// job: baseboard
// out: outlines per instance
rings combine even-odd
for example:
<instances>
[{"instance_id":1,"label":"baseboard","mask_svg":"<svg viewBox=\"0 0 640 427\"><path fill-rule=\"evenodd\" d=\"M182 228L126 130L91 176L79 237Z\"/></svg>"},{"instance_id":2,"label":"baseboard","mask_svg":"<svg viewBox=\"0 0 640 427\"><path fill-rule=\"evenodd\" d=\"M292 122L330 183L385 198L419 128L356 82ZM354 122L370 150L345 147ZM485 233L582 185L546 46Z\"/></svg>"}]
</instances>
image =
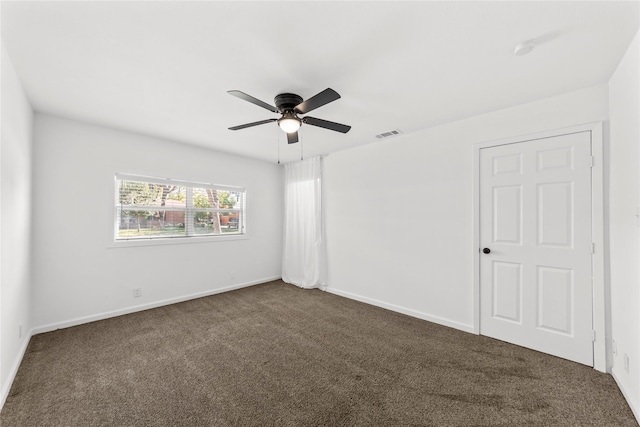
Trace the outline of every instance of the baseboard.
<instances>
[{"instance_id":1,"label":"baseboard","mask_svg":"<svg viewBox=\"0 0 640 427\"><path fill-rule=\"evenodd\" d=\"M114 317L133 313L150 309L173 304L190 300L222 293L247 287L280 279L280 275L275 277L266 278L234 285L226 287L202 292L163 300L112 311L72 319L68 320L35 327L32 330L32 335L70 327Z\"/></svg>"},{"instance_id":2,"label":"baseboard","mask_svg":"<svg viewBox=\"0 0 640 427\"><path fill-rule=\"evenodd\" d=\"M618 386L618 387L626 400L634 415L640 425L640 408L636 402L632 398L626 390L623 384L624 384L620 379L616 372L615 368L611 368L611 374Z\"/></svg>"},{"instance_id":3,"label":"baseboard","mask_svg":"<svg viewBox=\"0 0 640 427\"><path fill-rule=\"evenodd\" d=\"M365 303L383 308L404 314L434 323L460 330L465 332L474 333L472 325L467 325L444 318L404 307L365 297L359 295L329 287L324 290L327 292Z\"/></svg>"},{"instance_id":4,"label":"baseboard","mask_svg":"<svg viewBox=\"0 0 640 427\"><path fill-rule=\"evenodd\" d=\"M10 371L6 382L2 388L0 398L0 411L1 411L5 403L18 371L31 339L33 332L29 331L25 337L22 347L19 352Z\"/></svg>"}]
</instances>

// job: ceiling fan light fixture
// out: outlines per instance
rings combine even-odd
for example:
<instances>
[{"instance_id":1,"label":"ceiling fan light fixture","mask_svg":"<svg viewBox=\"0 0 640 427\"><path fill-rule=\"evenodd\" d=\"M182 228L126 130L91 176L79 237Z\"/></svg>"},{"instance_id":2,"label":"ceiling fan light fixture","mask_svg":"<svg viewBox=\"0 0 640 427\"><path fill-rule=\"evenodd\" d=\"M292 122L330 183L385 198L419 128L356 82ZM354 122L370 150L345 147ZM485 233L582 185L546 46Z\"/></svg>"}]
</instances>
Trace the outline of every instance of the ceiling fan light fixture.
<instances>
[{"instance_id":1,"label":"ceiling fan light fixture","mask_svg":"<svg viewBox=\"0 0 640 427\"><path fill-rule=\"evenodd\" d=\"M278 121L279 126L284 132L288 133L292 133L297 132L301 125L301 120L291 113L284 113L282 117Z\"/></svg>"},{"instance_id":2,"label":"ceiling fan light fixture","mask_svg":"<svg viewBox=\"0 0 640 427\"><path fill-rule=\"evenodd\" d=\"M298 114L306 115L308 113L340 98L339 94L331 88L328 88L306 100L296 94L288 93L279 93L274 99L275 107L236 89L228 91L229 94L248 102L275 113L281 114L280 118L273 118L231 127L228 129L234 131L273 122L277 122L280 128L288 135L287 140L290 145L299 142L298 135L298 131L302 123L342 133L347 133L351 128L351 126L346 125L313 117L306 116L302 119L298 117Z\"/></svg>"}]
</instances>

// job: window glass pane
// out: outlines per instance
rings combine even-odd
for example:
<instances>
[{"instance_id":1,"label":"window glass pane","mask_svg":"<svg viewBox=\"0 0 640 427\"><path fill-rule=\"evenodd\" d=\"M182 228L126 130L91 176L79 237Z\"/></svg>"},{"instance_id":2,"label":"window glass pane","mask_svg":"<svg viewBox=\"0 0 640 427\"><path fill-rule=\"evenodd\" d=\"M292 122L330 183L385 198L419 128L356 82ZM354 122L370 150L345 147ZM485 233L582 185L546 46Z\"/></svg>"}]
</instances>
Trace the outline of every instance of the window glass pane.
<instances>
[{"instance_id":1,"label":"window glass pane","mask_svg":"<svg viewBox=\"0 0 640 427\"><path fill-rule=\"evenodd\" d=\"M226 212L221 212L220 217L222 232L225 233L238 233L242 232L241 213L237 211L232 212L228 211Z\"/></svg>"},{"instance_id":2,"label":"window glass pane","mask_svg":"<svg viewBox=\"0 0 640 427\"><path fill-rule=\"evenodd\" d=\"M235 211L210 212L197 212L194 221L194 234L199 236L206 235L237 234L242 234L243 230L242 224L240 220L241 212Z\"/></svg>"},{"instance_id":3,"label":"window glass pane","mask_svg":"<svg viewBox=\"0 0 640 427\"><path fill-rule=\"evenodd\" d=\"M119 191L118 204L125 206L165 206L172 201L177 202L182 202L182 207L185 207L184 203L186 199L186 188L174 185L165 185L150 183L131 181L118 181L118 187Z\"/></svg>"},{"instance_id":4,"label":"window glass pane","mask_svg":"<svg viewBox=\"0 0 640 427\"><path fill-rule=\"evenodd\" d=\"M202 215L201 219L194 223L194 235L198 236L207 235L214 235L221 234L218 227L217 229L215 225L213 218L214 214L208 213L199 213L196 215Z\"/></svg>"},{"instance_id":5,"label":"window glass pane","mask_svg":"<svg viewBox=\"0 0 640 427\"><path fill-rule=\"evenodd\" d=\"M237 205L239 200L239 192L224 191L220 191L220 207L228 209L238 207Z\"/></svg>"},{"instance_id":6,"label":"window glass pane","mask_svg":"<svg viewBox=\"0 0 640 427\"><path fill-rule=\"evenodd\" d=\"M137 210L118 208L118 216L119 220L117 238L131 238L176 237L185 236L185 222L184 224L185 213L180 211L152 210Z\"/></svg>"}]
</instances>

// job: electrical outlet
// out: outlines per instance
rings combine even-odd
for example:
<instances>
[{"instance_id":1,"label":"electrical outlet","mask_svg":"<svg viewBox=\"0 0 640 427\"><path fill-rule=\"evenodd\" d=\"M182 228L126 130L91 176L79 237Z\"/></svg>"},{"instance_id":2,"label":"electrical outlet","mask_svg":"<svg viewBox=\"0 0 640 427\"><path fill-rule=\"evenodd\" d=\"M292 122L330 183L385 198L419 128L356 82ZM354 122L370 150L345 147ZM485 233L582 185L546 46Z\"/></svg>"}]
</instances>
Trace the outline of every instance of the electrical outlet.
<instances>
[{"instance_id":1,"label":"electrical outlet","mask_svg":"<svg viewBox=\"0 0 640 427\"><path fill-rule=\"evenodd\" d=\"M234 271L230 271L229 273L230 279L235 279L236 277L236 272Z\"/></svg>"},{"instance_id":2,"label":"electrical outlet","mask_svg":"<svg viewBox=\"0 0 640 427\"><path fill-rule=\"evenodd\" d=\"M134 298L138 298L142 296L142 288L134 288L133 291L133 296Z\"/></svg>"},{"instance_id":3,"label":"electrical outlet","mask_svg":"<svg viewBox=\"0 0 640 427\"><path fill-rule=\"evenodd\" d=\"M627 354L625 352L624 357L624 370L627 372L625 373L629 373L629 358Z\"/></svg>"},{"instance_id":4,"label":"electrical outlet","mask_svg":"<svg viewBox=\"0 0 640 427\"><path fill-rule=\"evenodd\" d=\"M613 355L617 355L617 344L615 340L613 340L612 343L612 351Z\"/></svg>"}]
</instances>

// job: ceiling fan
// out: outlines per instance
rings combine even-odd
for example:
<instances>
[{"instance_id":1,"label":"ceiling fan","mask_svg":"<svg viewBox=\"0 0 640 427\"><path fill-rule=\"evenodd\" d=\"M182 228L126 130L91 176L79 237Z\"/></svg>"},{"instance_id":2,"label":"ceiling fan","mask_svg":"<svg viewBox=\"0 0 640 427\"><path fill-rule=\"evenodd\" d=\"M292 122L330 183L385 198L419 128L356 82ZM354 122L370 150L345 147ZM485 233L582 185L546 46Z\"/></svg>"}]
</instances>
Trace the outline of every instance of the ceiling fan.
<instances>
[{"instance_id":1,"label":"ceiling fan","mask_svg":"<svg viewBox=\"0 0 640 427\"><path fill-rule=\"evenodd\" d=\"M232 127L228 128L231 130L238 130L272 122L277 122L279 126L287 135L288 143L290 144L298 142L298 130L303 123L343 133L347 133L351 128L350 126L308 116L300 118L298 114L306 114L316 109L340 98L340 95L332 89L328 88L323 91L304 101L299 95L288 93L284 93L277 95L274 99L275 107L247 94L237 90L228 91L228 93L239 98L252 103L275 113L281 114L281 118L273 118Z\"/></svg>"}]
</instances>

